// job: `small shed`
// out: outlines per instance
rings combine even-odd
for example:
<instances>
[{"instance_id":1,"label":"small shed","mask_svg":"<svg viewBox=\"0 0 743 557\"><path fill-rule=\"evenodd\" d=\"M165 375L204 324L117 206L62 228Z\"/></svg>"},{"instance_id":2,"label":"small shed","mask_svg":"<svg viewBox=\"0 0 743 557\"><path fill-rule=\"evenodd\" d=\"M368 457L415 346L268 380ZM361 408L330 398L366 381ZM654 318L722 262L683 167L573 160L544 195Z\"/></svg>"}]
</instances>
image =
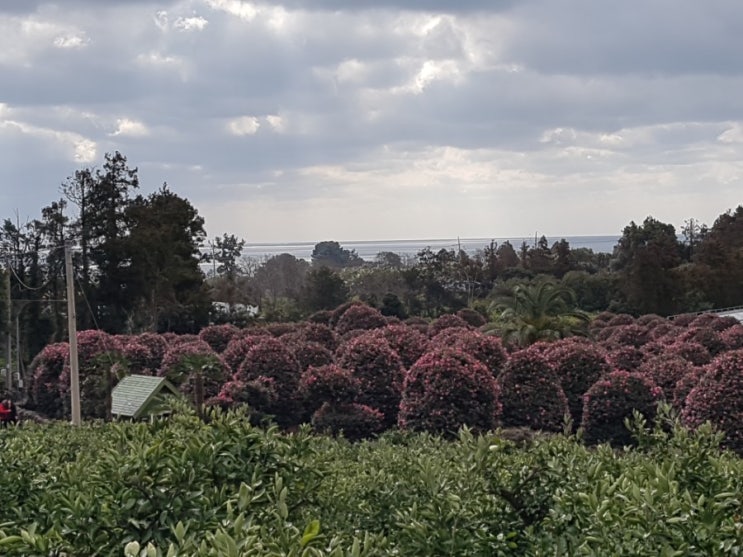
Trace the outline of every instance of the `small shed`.
<instances>
[{"instance_id":1,"label":"small shed","mask_svg":"<svg viewBox=\"0 0 743 557\"><path fill-rule=\"evenodd\" d=\"M179 391L168 381L163 377L159 377L140 375L130 375L123 378L112 390L111 412L113 416L137 419L147 416L151 416L165 413L164 401L167 397L180 396Z\"/></svg>"}]
</instances>

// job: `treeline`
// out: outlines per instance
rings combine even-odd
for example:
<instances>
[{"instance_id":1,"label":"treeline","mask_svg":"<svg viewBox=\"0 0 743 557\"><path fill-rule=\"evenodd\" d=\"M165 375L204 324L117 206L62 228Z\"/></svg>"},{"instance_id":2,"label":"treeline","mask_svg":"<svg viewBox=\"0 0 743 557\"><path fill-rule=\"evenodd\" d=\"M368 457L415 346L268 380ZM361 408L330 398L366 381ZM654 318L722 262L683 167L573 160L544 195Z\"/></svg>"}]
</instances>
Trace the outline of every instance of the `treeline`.
<instances>
[{"instance_id":1,"label":"treeline","mask_svg":"<svg viewBox=\"0 0 743 557\"><path fill-rule=\"evenodd\" d=\"M624 313L668 315L743 304L743 206L721 215L710 228L690 220L683 225L681 241L674 226L649 217L641 224L629 223L612 254L572 248L564 239L550 245L544 236L532 245L491 242L475 254L454 250L422 250L414 258L383 251L370 263L334 241L318 242L309 262L284 253L258 261L242 257L245 241L229 233L208 241L204 220L192 204L165 186L148 196L140 195L138 173L121 153L106 154L102 169L79 169L60 186L61 198L41 210L40 218L22 222L18 217L5 219L0 230L0 258L4 267L0 312L0 331L18 347L14 360L26 363L46 344L67 338L64 272L64 244L73 245L79 329L97 328L115 334L149 331L194 333L209 323L233 322L242 326L251 320L294 321L356 297L380 309L386 316L431 318L469 306L487 317L492 298L520 283L551 280L574 291L576 308L591 312L607 310ZM251 313L250 306L261 308L257 317Z\"/></svg>"}]
</instances>

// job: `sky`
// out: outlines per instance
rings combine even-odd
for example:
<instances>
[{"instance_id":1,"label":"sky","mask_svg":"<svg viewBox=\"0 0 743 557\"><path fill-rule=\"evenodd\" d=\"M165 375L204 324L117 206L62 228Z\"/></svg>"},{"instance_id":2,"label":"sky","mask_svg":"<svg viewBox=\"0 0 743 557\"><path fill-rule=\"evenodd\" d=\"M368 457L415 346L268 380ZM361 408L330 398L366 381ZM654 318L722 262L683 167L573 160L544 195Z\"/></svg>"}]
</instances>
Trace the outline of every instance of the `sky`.
<instances>
[{"instance_id":1,"label":"sky","mask_svg":"<svg viewBox=\"0 0 743 557\"><path fill-rule=\"evenodd\" d=\"M42 208L60 197L60 185L79 168L100 168L105 154L119 150L138 171L143 195L156 190L164 183L199 209L210 238L229 233L253 242L534 236L619 235L626 224L650 216L679 227L690 217L711 225L719 214L743 202L743 7L741 0L458 0L291 0L255 3L238 0L57 0L0 0L0 218L38 219Z\"/></svg>"}]
</instances>

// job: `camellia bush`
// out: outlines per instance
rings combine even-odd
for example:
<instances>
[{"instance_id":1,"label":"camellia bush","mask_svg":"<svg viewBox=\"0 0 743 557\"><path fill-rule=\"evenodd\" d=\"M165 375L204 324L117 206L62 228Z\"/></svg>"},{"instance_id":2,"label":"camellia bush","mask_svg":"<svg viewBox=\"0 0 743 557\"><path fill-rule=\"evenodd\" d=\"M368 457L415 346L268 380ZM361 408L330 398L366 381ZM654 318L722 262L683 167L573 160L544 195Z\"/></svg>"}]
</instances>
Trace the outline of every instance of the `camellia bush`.
<instances>
[{"instance_id":1,"label":"camellia bush","mask_svg":"<svg viewBox=\"0 0 743 557\"><path fill-rule=\"evenodd\" d=\"M244 335L238 335L229 342L222 356L227 364L233 372L238 370L245 359L250 349L267 338L272 338L271 336L261 335L262 336Z\"/></svg>"},{"instance_id":2,"label":"camellia bush","mask_svg":"<svg viewBox=\"0 0 743 557\"><path fill-rule=\"evenodd\" d=\"M471 328L471 326L462 318L454 314L444 314L436 319L436 320L429 325L429 336L434 337L444 330L450 328Z\"/></svg>"},{"instance_id":3,"label":"camellia bush","mask_svg":"<svg viewBox=\"0 0 743 557\"><path fill-rule=\"evenodd\" d=\"M300 364L300 369L303 371L312 366L323 366L333 363L334 359L333 353L324 346L316 342L311 342L295 341L287 344L287 346Z\"/></svg>"},{"instance_id":4,"label":"camellia bush","mask_svg":"<svg viewBox=\"0 0 743 557\"><path fill-rule=\"evenodd\" d=\"M431 350L422 356L408 371L403 385L398 424L400 428L416 431L427 431L452 437L462 425L480 432L495 429L502 410L501 395L499 386L489 369L476 359L460 350L450 349Z\"/></svg>"},{"instance_id":5,"label":"camellia bush","mask_svg":"<svg viewBox=\"0 0 743 557\"><path fill-rule=\"evenodd\" d=\"M241 332L239 328L232 324L221 324L219 325L211 325L204 328L199 332L199 338L207 343L216 353L223 353L231 339Z\"/></svg>"},{"instance_id":6,"label":"camellia bush","mask_svg":"<svg viewBox=\"0 0 743 557\"><path fill-rule=\"evenodd\" d=\"M103 331L95 330L84 330L77 333L79 369L81 415L85 418L104 418L106 414L106 402L109 388L113 388L117 382L119 377L116 372L120 367L122 355L122 347L119 341ZM70 373L69 360L67 360L59 381L60 394L66 415L70 413Z\"/></svg>"},{"instance_id":7,"label":"camellia bush","mask_svg":"<svg viewBox=\"0 0 743 557\"><path fill-rule=\"evenodd\" d=\"M372 437L384 430L384 415L378 410L365 405L355 403L337 404L325 403L312 415L311 424L316 431L333 436L341 436L352 441L358 441Z\"/></svg>"},{"instance_id":8,"label":"camellia bush","mask_svg":"<svg viewBox=\"0 0 743 557\"><path fill-rule=\"evenodd\" d=\"M554 370L555 377L561 386L567 399L570 413L575 429L580 425L583 409L583 396L594 383L610 372L611 368L606 359L605 352L596 345L583 342L574 342L569 338L556 341L545 355Z\"/></svg>"},{"instance_id":9,"label":"camellia bush","mask_svg":"<svg viewBox=\"0 0 743 557\"><path fill-rule=\"evenodd\" d=\"M164 336L156 333L146 332L135 336L133 340L137 343L145 346L149 349L152 359L148 362L146 367L151 370L157 370L161 367L163 358L169 347L169 345Z\"/></svg>"},{"instance_id":10,"label":"camellia bush","mask_svg":"<svg viewBox=\"0 0 743 557\"><path fill-rule=\"evenodd\" d=\"M569 412L568 401L552 366L544 356L527 348L512 354L497 380L501 392L502 404L501 423L507 427L528 427L535 430L560 431L564 428L565 419Z\"/></svg>"},{"instance_id":11,"label":"camellia bush","mask_svg":"<svg viewBox=\"0 0 743 557\"><path fill-rule=\"evenodd\" d=\"M721 332L721 338L725 345L726 350L735 350L743 348L743 324L738 323L738 324L730 327Z\"/></svg>"},{"instance_id":12,"label":"camellia bush","mask_svg":"<svg viewBox=\"0 0 743 557\"><path fill-rule=\"evenodd\" d=\"M357 402L381 411L384 416L384 424L386 428L396 424L400 400L402 384L405 371L399 356L386 342L382 342L378 339L361 336L342 345L336 355L336 362L340 367L350 370L360 383L360 392Z\"/></svg>"},{"instance_id":13,"label":"camellia bush","mask_svg":"<svg viewBox=\"0 0 743 557\"><path fill-rule=\"evenodd\" d=\"M274 381L277 397L276 402L268 407L257 409L263 412L274 415L277 423L283 427L289 427L298 423L302 418L304 414L298 389L301 372L300 365L296 358L280 339L267 337L251 347L233 378L246 383L262 377L269 378Z\"/></svg>"},{"instance_id":14,"label":"camellia bush","mask_svg":"<svg viewBox=\"0 0 743 557\"><path fill-rule=\"evenodd\" d=\"M360 392L360 381L348 370L332 364L318 367L311 367L302 374L299 386L299 390L306 402L308 409L313 412L326 403L337 406L355 402Z\"/></svg>"},{"instance_id":15,"label":"camellia bush","mask_svg":"<svg viewBox=\"0 0 743 557\"><path fill-rule=\"evenodd\" d=\"M380 342L386 342L399 356L405 369L409 369L427 350L429 343L428 337L413 327L403 324L392 324L383 328L375 329L364 334L364 338L376 339Z\"/></svg>"},{"instance_id":16,"label":"camellia bush","mask_svg":"<svg viewBox=\"0 0 743 557\"><path fill-rule=\"evenodd\" d=\"M739 454L743 455L743 385L743 350L736 350L720 355L711 362L697 385L689 392L682 414L683 423L692 428L698 427L706 421L710 421L715 428L725 434L723 445Z\"/></svg>"},{"instance_id":17,"label":"camellia bush","mask_svg":"<svg viewBox=\"0 0 743 557\"><path fill-rule=\"evenodd\" d=\"M653 422L656 414L658 402L662 400L662 390L644 374L618 370L612 372L594 384L585 394L582 421L584 439L588 444L609 443L616 446L632 445L635 441L626 426L624 421L632 419L634 411L639 412L649 423Z\"/></svg>"},{"instance_id":18,"label":"camellia bush","mask_svg":"<svg viewBox=\"0 0 743 557\"><path fill-rule=\"evenodd\" d=\"M231 377L231 370L224 360L205 342L200 340L172 346L165 355L158 375L164 377L185 394L192 397L196 394L197 384L199 381L202 386L204 399L218 395L223 385Z\"/></svg>"},{"instance_id":19,"label":"camellia bush","mask_svg":"<svg viewBox=\"0 0 743 557\"><path fill-rule=\"evenodd\" d=\"M353 305L346 310L338 320L336 330L339 335L344 335L352 331L376 329L387 326L387 320L377 309L364 305Z\"/></svg>"},{"instance_id":20,"label":"camellia bush","mask_svg":"<svg viewBox=\"0 0 743 557\"><path fill-rule=\"evenodd\" d=\"M35 357L30 366L31 372L31 382L29 390L32 397L33 408L44 415L51 418L60 418L63 408L59 385L60 379L69 355L69 343L56 343L48 345Z\"/></svg>"},{"instance_id":21,"label":"camellia bush","mask_svg":"<svg viewBox=\"0 0 743 557\"><path fill-rule=\"evenodd\" d=\"M130 374L153 375L157 368L150 367L155 360L151 350L147 345L140 343L135 340L131 340L122 344L121 351L125 361L126 371Z\"/></svg>"},{"instance_id":22,"label":"camellia bush","mask_svg":"<svg viewBox=\"0 0 743 557\"><path fill-rule=\"evenodd\" d=\"M656 385L662 389L665 400L670 402L674 399L674 394L678 381L693 371L694 367L691 363L679 356L669 355L657 355L645 361L640 367L638 371L644 374L652 380Z\"/></svg>"}]
</instances>

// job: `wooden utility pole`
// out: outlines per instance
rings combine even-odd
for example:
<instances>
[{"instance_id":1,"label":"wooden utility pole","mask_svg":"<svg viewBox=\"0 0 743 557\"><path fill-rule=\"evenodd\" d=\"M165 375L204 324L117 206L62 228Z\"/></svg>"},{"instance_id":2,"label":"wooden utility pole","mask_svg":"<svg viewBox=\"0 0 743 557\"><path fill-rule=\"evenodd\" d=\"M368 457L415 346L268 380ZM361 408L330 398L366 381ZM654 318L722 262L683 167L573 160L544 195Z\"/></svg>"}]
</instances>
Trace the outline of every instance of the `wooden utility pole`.
<instances>
[{"instance_id":1,"label":"wooden utility pole","mask_svg":"<svg viewBox=\"0 0 743 557\"><path fill-rule=\"evenodd\" d=\"M77 339L76 314L76 310L71 245L69 241L65 243L65 261L67 293L68 325L70 361L71 424L77 426L81 425L80 393L79 384L79 369Z\"/></svg>"},{"instance_id":2,"label":"wooden utility pole","mask_svg":"<svg viewBox=\"0 0 743 557\"><path fill-rule=\"evenodd\" d=\"M7 380L6 389L10 395L12 388L12 326L12 301L11 278L11 268L9 262L6 269L7 308L6 339L7 339L6 354L6 376Z\"/></svg>"}]
</instances>

